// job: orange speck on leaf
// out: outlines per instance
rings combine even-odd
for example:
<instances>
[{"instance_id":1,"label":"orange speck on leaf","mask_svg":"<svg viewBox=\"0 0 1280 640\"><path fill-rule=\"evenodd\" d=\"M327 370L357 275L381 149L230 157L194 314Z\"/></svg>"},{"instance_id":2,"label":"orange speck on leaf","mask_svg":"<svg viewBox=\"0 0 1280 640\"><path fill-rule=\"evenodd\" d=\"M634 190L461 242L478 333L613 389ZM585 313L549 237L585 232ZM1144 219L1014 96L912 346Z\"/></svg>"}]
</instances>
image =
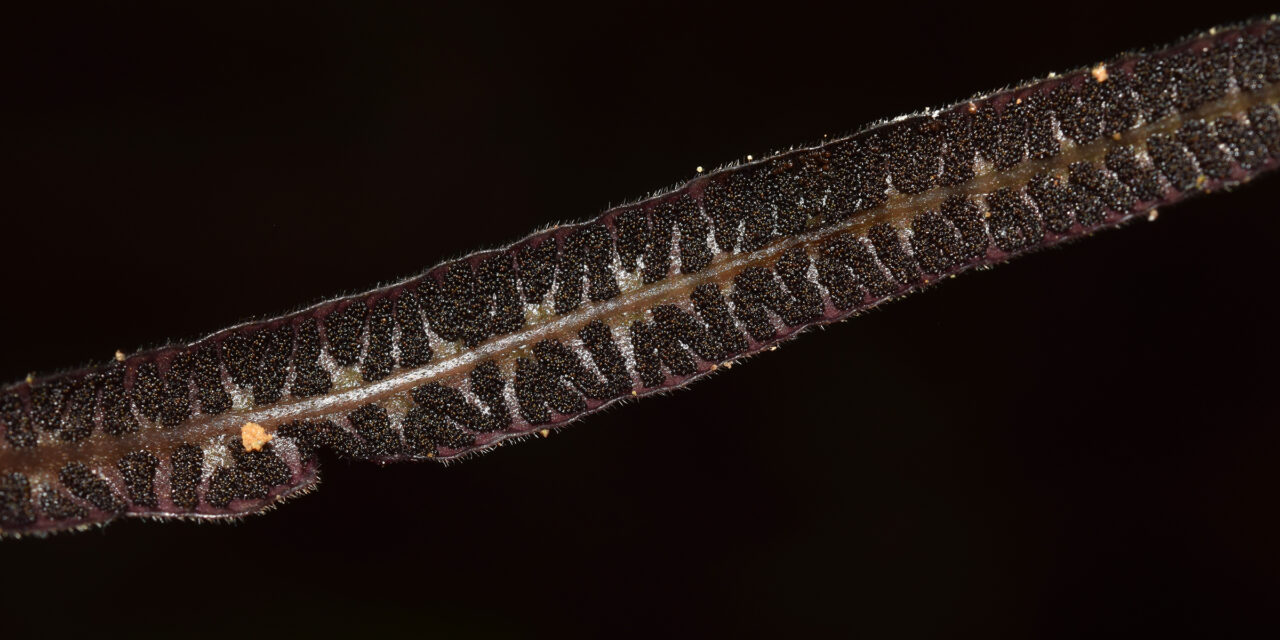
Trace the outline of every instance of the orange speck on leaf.
<instances>
[{"instance_id":1,"label":"orange speck on leaf","mask_svg":"<svg viewBox=\"0 0 1280 640\"><path fill-rule=\"evenodd\" d=\"M262 426L257 423L251 422L246 422L241 429L241 433L242 445L246 451L260 451L265 444L272 440L274 436L267 433Z\"/></svg>"}]
</instances>

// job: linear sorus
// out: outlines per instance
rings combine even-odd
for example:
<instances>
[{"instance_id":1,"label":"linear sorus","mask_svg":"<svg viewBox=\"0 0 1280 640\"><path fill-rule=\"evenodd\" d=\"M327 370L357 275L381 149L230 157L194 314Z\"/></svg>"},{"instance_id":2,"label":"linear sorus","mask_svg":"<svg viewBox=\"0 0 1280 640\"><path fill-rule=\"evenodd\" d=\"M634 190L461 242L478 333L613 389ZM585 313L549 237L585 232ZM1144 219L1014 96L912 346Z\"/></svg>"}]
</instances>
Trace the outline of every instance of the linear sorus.
<instances>
[{"instance_id":1,"label":"linear sorus","mask_svg":"<svg viewBox=\"0 0 1280 640\"><path fill-rule=\"evenodd\" d=\"M43 532L100 523L120 515L220 518L256 512L314 484L318 449L379 462L424 458L453 459L560 426L623 399L675 389L818 324L840 320L962 272L1157 213L1158 207L1250 180L1275 166L1280 147L1280 28L1267 20L1203 33L1166 49L1123 57L870 127L854 135L701 173L676 189L609 210L593 221L555 227L499 250L479 252L386 287L325 302L278 318L241 324L192 343L118 355L108 364L19 382L0 392L0 526L7 533Z\"/></svg>"}]
</instances>

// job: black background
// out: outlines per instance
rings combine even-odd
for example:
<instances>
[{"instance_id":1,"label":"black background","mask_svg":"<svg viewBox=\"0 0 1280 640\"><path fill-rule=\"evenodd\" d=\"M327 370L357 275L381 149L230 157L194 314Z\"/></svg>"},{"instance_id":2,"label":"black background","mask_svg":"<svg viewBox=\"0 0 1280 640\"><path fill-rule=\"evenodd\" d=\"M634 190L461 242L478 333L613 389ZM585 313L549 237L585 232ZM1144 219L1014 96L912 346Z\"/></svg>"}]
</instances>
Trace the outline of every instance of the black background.
<instances>
[{"instance_id":1,"label":"black background","mask_svg":"<svg viewBox=\"0 0 1280 640\"><path fill-rule=\"evenodd\" d=\"M572 429L451 467L326 462L320 491L232 526L126 521L83 534L0 542L0 632L90 632L117 627L148 635L275 632L520 637L733 633L737 635L856 633L878 637L1047 637L1154 630L1216 637L1274 622L1280 587L1280 530L1274 493L1280 485L1274 287L1280 184L1274 179L1163 211L1159 218L953 282L795 341L688 390L596 415ZM556 221L577 219L691 176L694 168L820 139L884 117L948 101L1265 11L1232 3L1193 13L1096 3L992 10L885 3L873 10L784 4L701 8L667 5L564 10L476 6L458 10L305 4L282 9L210 3L188 8L80 8L5 19L3 46L0 373L5 380L109 358L114 351L197 337L255 314L268 315L414 273L475 248L497 246Z\"/></svg>"}]
</instances>

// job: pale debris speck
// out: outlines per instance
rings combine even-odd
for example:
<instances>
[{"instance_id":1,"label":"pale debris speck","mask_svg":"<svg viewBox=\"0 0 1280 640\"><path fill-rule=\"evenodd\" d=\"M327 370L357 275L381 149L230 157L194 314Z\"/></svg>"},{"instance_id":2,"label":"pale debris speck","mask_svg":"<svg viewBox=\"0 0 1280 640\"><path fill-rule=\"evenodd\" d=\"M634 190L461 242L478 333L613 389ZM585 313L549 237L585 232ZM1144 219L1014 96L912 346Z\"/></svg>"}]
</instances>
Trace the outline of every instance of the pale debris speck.
<instances>
[{"instance_id":1,"label":"pale debris speck","mask_svg":"<svg viewBox=\"0 0 1280 640\"><path fill-rule=\"evenodd\" d=\"M745 157L748 161L752 161L753 160L753 156L749 154Z\"/></svg>"},{"instance_id":2,"label":"pale debris speck","mask_svg":"<svg viewBox=\"0 0 1280 640\"><path fill-rule=\"evenodd\" d=\"M1090 73L1096 81L1100 83L1105 82L1108 78L1108 72L1105 64L1100 63L1092 68Z\"/></svg>"},{"instance_id":3,"label":"pale debris speck","mask_svg":"<svg viewBox=\"0 0 1280 640\"><path fill-rule=\"evenodd\" d=\"M116 350L114 357L116 361L123 362L126 358L126 356L122 350Z\"/></svg>"},{"instance_id":4,"label":"pale debris speck","mask_svg":"<svg viewBox=\"0 0 1280 640\"><path fill-rule=\"evenodd\" d=\"M260 451L266 443L270 442L275 437L267 433L262 426L254 422L246 422L241 429L241 433L242 445L246 451Z\"/></svg>"},{"instance_id":5,"label":"pale debris speck","mask_svg":"<svg viewBox=\"0 0 1280 640\"><path fill-rule=\"evenodd\" d=\"M542 429L538 432L541 436L541 437L545 438L549 437L550 433L550 429Z\"/></svg>"},{"instance_id":6,"label":"pale debris speck","mask_svg":"<svg viewBox=\"0 0 1280 640\"><path fill-rule=\"evenodd\" d=\"M699 173L699 174L704 172L704 170L703 166L697 166L696 168L696 172Z\"/></svg>"},{"instance_id":7,"label":"pale debris speck","mask_svg":"<svg viewBox=\"0 0 1280 640\"><path fill-rule=\"evenodd\" d=\"M1152 208L1148 213L1147 219L1149 222L1153 222L1157 220L1159 214L1158 209Z\"/></svg>"}]
</instances>

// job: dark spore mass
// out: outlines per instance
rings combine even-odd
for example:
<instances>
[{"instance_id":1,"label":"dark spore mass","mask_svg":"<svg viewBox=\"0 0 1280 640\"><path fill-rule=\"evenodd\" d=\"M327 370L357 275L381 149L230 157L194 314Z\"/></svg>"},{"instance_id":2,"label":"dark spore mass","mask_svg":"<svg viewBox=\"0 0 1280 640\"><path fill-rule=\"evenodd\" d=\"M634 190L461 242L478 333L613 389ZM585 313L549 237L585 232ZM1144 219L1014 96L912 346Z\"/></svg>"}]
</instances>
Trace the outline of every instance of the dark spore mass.
<instances>
[{"instance_id":1,"label":"dark spore mass","mask_svg":"<svg viewBox=\"0 0 1280 640\"><path fill-rule=\"evenodd\" d=\"M117 467L122 478L130 501L134 504L154 508L158 506L155 482L155 476L159 463L158 457L146 450L139 450L122 457L118 462Z\"/></svg>"}]
</instances>

